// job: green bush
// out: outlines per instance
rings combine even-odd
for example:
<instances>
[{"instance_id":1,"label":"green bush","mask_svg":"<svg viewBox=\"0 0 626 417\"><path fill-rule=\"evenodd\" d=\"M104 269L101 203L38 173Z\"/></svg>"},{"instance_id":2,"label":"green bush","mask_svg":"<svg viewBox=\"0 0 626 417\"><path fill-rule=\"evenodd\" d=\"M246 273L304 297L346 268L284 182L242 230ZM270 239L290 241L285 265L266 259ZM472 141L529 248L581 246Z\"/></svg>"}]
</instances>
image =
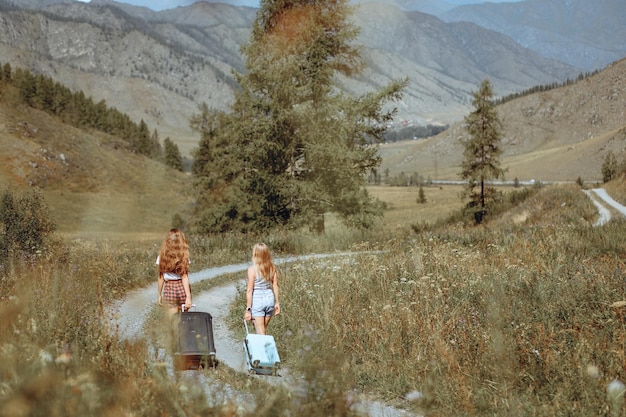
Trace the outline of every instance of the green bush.
<instances>
[{"instance_id":1,"label":"green bush","mask_svg":"<svg viewBox=\"0 0 626 417\"><path fill-rule=\"evenodd\" d=\"M54 232L55 226L49 216L47 207L40 193L36 191L19 193L15 193L9 190L5 190L0 195L0 273L6 273L7 263L11 258L11 254L32 256L41 253L44 249L47 238Z\"/></svg>"}]
</instances>

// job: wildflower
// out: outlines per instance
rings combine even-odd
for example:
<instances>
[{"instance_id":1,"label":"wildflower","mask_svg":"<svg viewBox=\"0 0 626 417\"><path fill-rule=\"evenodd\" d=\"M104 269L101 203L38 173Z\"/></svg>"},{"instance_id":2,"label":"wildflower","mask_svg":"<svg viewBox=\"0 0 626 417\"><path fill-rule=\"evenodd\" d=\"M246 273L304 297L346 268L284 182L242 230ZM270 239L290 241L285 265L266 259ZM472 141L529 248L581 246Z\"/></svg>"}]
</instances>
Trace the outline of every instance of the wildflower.
<instances>
[{"instance_id":1,"label":"wildflower","mask_svg":"<svg viewBox=\"0 0 626 417\"><path fill-rule=\"evenodd\" d=\"M599 378L600 374L599 368L597 366L589 364L588 366L587 364L587 375L595 379Z\"/></svg>"},{"instance_id":2,"label":"wildflower","mask_svg":"<svg viewBox=\"0 0 626 417\"><path fill-rule=\"evenodd\" d=\"M620 380L615 379L607 386L607 399L612 410L611 415L614 416L619 416L622 405L624 394L626 390L626 386Z\"/></svg>"},{"instance_id":3,"label":"wildflower","mask_svg":"<svg viewBox=\"0 0 626 417\"><path fill-rule=\"evenodd\" d=\"M626 390L626 386L622 382L617 379L613 379L607 388L607 393L608 399L612 402L618 400L623 397Z\"/></svg>"},{"instance_id":4,"label":"wildflower","mask_svg":"<svg viewBox=\"0 0 626 417\"><path fill-rule=\"evenodd\" d=\"M420 391L416 390L410 392L405 395L405 399L408 401L417 401L421 399L422 399L423 395Z\"/></svg>"},{"instance_id":5,"label":"wildflower","mask_svg":"<svg viewBox=\"0 0 626 417\"><path fill-rule=\"evenodd\" d=\"M55 363L60 364L64 364L66 365L70 363L71 359L71 354L68 352L63 352L55 359Z\"/></svg>"},{"instance_id":6,"label":"wildflower","mask_svg":"<svg viewBox=\"0 0 626 417\"><path fill-rule=\"evenodd\" d=\"M48 352L44 350L41 350L39 353L39 358L42 364L43 365L47 363L51 363L53 359L51 354Z\"/></svg>"}]
</instances>

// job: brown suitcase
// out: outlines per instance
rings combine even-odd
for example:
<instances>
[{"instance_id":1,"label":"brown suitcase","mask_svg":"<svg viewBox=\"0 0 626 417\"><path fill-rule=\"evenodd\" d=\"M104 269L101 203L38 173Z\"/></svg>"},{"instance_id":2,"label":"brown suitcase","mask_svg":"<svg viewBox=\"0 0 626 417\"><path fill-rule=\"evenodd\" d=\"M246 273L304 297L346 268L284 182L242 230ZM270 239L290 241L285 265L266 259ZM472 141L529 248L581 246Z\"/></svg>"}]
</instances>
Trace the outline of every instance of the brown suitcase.
<instances>
[{"instance_id":1,"label":"brown suitcase","mask_svg":"<svg viewBox=\"0 0 626 417\"><path fill-rule=\"evenodd\" d=\"M194 370L217 366L212 323L212 316L206 312L196 312L184 311L179 314L177 330L177 346L174 356L174 370Z\"/></svg>"}]
</instances>

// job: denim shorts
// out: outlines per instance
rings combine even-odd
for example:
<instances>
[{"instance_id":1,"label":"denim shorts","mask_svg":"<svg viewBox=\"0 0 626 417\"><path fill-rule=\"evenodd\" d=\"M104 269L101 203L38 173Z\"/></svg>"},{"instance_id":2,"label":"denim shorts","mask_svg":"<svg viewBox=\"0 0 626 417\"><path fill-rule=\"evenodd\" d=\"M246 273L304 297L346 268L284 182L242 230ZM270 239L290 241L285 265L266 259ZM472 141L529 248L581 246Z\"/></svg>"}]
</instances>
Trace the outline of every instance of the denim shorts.
<instances>
[{"instance_id":1,"label":"denim shorts","mask_svg":"<svg viewBox=\"0 0 626 417\"><path fill-rule=\"evenodd\" d=\"M274 294L272 290L255 290L252 297L251 316L254 317L258 317L273 316L274 312Z\"/></svg>"}]
</instances>

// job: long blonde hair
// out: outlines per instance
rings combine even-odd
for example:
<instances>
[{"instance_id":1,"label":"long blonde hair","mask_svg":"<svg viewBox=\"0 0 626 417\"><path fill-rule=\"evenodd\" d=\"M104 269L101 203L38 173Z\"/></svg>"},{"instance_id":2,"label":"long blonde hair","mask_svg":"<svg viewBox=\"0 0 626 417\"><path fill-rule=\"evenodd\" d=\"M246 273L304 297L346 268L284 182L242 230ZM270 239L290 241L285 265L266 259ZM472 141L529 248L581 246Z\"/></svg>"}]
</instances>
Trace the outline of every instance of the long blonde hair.
<instances>
[{"instance_id":1,"label":"long blonde hair","mask_svg":"<svg viewBox=\"0 0 626 417\"><path fill-rule=\"evenodd\" d=\"M268 247L263 243L258 243L254 245L253 250L252 261L255 266L257 266L259 273L267 282L272 282L277 272L275 264L274 264Z\"/></svg>"},{"instance_id":2,"label":"long blonde hair","mask_svg":"<svg viewBox=\"0 0 626 417\"><path fill-rule=\"evenodd\" d=\"M189 247L184 234L180 229L172 228L168 233L161 246L159 253L159 273L172 272L182 276L188 273L189 267Z\"/></svg>"}]
</instances>

